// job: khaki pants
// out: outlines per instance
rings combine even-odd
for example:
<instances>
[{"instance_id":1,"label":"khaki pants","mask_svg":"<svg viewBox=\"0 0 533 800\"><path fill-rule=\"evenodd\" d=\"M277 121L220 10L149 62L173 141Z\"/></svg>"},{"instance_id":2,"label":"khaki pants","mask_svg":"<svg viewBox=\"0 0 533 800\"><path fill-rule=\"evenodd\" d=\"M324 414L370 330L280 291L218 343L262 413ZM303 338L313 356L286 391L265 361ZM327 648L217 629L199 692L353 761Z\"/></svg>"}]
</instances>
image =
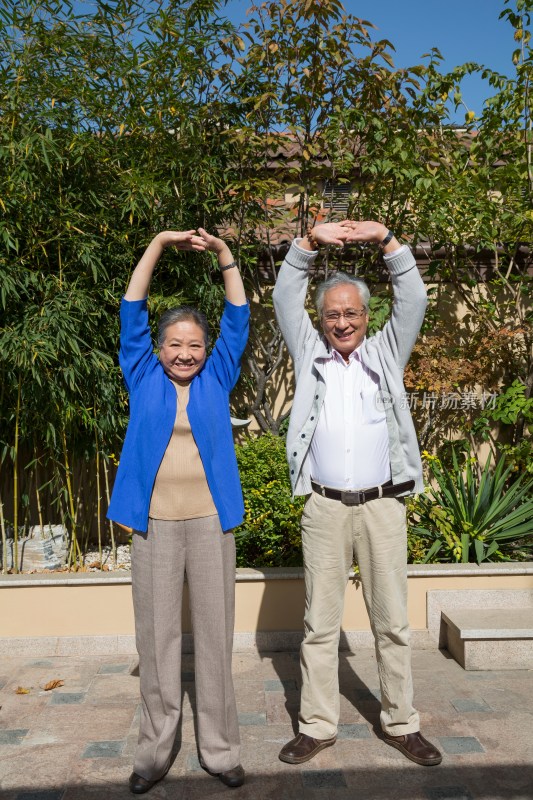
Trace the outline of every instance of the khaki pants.
<instances>
[{"instance_id":1,"label":"khaki pants","mask_svg":"<svg viewBox=\"0 0 533 800\"><path fill-rule=\"evenodd\" d=\"M149 520L148 533L134 532L132 547L132 581L137 649L139 654L140 684L142 704L139 737L133 771L148 780L158 779L167 771L181 712L181 621L184 575L187 574L194 638L198 744L201 757L209 770L218 773L232 769L240 763L239 731L231 668L234 623L235 545L233 533L222 533L217 515L198 519L179 521Z\"/></svg>"},{"instance_id":2,"label":"khaki pants","mask_svg":"<svg viewBox=\"0 0 533 800\"><path fill-rule=\"evenodd\" d=\"M302 537L305 572L306 602L304 622L305 637L301 647L302 688L299 722L299 731L320 740L336 735L339 716L338 648L348 574L355 556L359 566L364 598L375 640L381 692L381 726L392 736L419 731L419 717L412 704L411 658L407 615L406 536L405 509L403 502L395 498L380 498L358 506L348 506L313 492L307 500L302 517Z\"/></svg>"}]
</instances>

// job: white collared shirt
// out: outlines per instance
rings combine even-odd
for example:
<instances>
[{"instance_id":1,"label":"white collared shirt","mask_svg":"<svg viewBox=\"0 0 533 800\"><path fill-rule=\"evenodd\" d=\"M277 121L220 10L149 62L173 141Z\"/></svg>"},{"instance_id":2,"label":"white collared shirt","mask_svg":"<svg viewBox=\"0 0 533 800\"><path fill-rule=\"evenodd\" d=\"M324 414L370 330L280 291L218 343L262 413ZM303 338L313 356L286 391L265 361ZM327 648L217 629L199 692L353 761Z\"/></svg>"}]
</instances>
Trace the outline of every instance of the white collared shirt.
<instances>
[{"instance_id":1,"label":"white collared shirt","mask_svg":"<svg viewBox=\"0 0 533 800\"><path fill-rule=\"evenodd\" d=\"M326 386L326 394L309 450L311 477L318 483L341 490L370 488L387 482L391 477L388 433L385 413L378 399L379 377L361 361L361 345L350 355L348 364L337 351L333 350L328 357L317 359L321 364Z\"/></svg>"}]
</instances>

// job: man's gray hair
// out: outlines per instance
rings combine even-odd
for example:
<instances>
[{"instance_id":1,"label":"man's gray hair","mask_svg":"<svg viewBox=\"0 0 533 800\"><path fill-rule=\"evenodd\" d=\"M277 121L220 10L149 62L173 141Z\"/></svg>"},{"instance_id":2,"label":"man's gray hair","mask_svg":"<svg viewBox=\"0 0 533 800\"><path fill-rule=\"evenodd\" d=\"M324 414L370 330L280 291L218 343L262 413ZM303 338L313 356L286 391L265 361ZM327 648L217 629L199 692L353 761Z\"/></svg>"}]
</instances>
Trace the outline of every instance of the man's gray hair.
<instances>
[{"instance_id":1,"label":"man's gray hair","mask_svg":"<svg viewBox=\"0 0 533 800\"><path fill-rule=\"evenodd\" d=\"M192 321L202 329L205 345L207 348L209 341L209 328L207 318L204 313L191 306L185 305L172 307L164 312L161 316L158 323L158 346L161 347L165 341L167 328L175 323L182 321Z\"/></svg>"},{"instance_id":2,"label":"man's gray hair","mask_svg":"<svg viewBox=\"0 0 533 800\"><path fill-rule=\"evenodd\" d=\"M365 281L359 278L337 271L330 276L324 281L319 284L316 292L315 301L318 315L322 317L325 293L329 290L341 285L352 285L359 291L362 302L367 311L369 310L370 291Z\"/></svg>"}]
</instances>

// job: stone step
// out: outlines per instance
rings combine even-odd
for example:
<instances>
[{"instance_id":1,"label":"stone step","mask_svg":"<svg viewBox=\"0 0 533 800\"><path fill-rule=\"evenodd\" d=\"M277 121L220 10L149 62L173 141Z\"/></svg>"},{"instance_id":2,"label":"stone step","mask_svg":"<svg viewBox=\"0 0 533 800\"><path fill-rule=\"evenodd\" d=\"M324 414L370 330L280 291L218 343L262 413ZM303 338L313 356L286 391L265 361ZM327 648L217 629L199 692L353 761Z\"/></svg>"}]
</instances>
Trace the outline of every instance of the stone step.
<instances>
[{"instance_id":1,"label":"stone step","mask_svg":"<svg viewBox=\"0 0 533 800\"><path fill-rule=\"evenodd\" d=\"M445 628L444 645L455 659L467 670L533 669L533 607L513 608L462 608L442 610L442 619Z\"/></svg>"}]
</instances>

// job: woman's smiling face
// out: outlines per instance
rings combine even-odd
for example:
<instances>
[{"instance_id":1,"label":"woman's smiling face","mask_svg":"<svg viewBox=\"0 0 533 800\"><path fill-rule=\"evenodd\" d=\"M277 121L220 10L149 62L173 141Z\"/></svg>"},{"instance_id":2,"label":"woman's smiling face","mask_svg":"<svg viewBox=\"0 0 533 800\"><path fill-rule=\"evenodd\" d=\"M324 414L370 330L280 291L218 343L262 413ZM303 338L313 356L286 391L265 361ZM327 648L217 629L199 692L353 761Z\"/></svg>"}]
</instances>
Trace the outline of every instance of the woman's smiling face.
<instances>
[{"instance_id":1,"label":"woman's smiling face","mask_svg":"<svg viewBox=\"0 0 533 800\"><path fill-rule=\"evenodd\" d=\"M200 372L206 360L206 345L202 328L192 320L184 319L170 325L166 328L164 341L160 348L159 358L165 372L171 379L181 383L188 383Z\"/></svg>"}]
</instances>

